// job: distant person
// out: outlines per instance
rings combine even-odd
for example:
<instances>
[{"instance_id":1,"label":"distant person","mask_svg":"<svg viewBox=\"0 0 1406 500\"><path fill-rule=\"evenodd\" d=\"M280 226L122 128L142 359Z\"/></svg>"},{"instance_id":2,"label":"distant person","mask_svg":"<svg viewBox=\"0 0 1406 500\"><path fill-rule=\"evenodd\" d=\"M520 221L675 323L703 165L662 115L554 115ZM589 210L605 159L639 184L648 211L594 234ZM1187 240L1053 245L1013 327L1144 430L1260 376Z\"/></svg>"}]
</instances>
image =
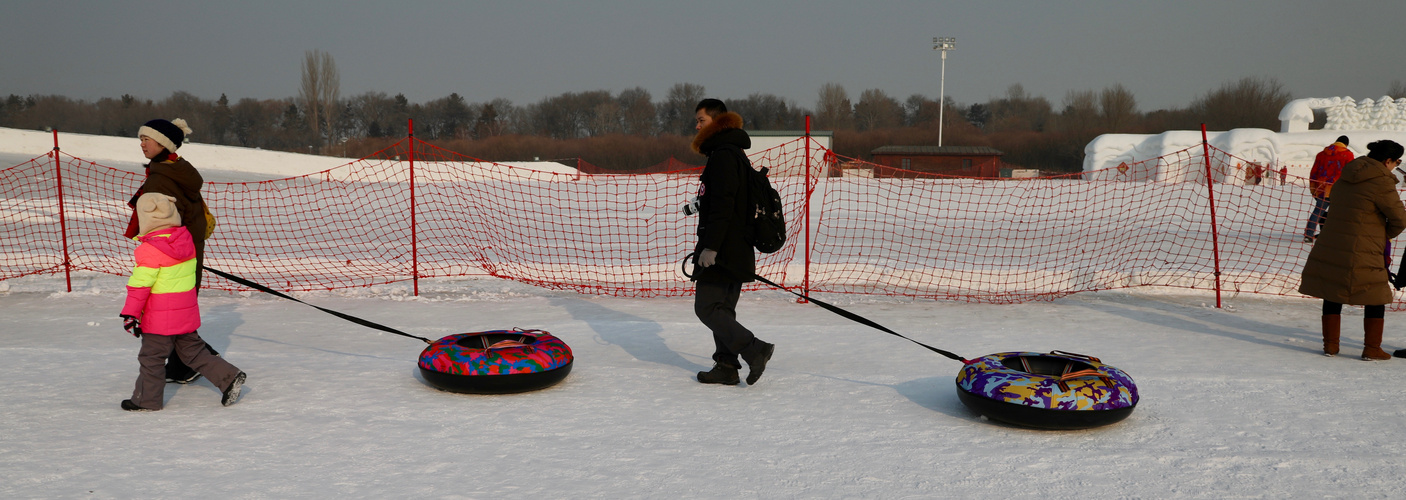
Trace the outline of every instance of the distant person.
<instances>
[{"instance_id":1,"label":"distant person","mask_svg":"<svg viewBox=\"0 0 1406 500\"><path fill-rule=\"evenodd\" d=\"M1396 142L1385 140L1368 144L1369 154L1344 165L1333 189L1333 207L1304 265L1299 293L1324 299L1322 318L1324 353L1331 356L1338 353L1342 304L1365 305L1363 360L1384 360L1392 357L1380 348L1383 333L1385 305L1393 301L1387 266L1388 242L1406 229L1406 211L1396 189L1398 180L1391 170L1400 164L1404 148Z\"/></svg>"},{"instance_id":2,"label":"distant person","mask_svg":"<svg viewBox=\"0 0 1406 500\"><path fill-rule=\"evenodd\" d=\"M1334 184L1338 179L1343 167L1348 163L1354 160L1355 155L1347 147L1350 139L1346 136L1339 136L1336 141L1317 154L1309 176L1310 190L1315 202L1307 223L1304 242L1311 243L1316 239L1318 227L1322 224L1329 206L1329 195Z\"/></svg>"},{"instance_id":3,"label":"distant person","mask_svg":"<svg viewBox=\"0 0 1406 500\"><path fill-rule=\"evenodd\" d=\"M1258 185L1262 182L1266 168L1264 165L1252 162L1245 166L1245 180L1247 185Z\"/></svg>"},{"instance_id":4,"label":"distant person","mask_svg":"<svg viewBox=\"0 0 1406 500\"><path fill-rule=\"evenodd\" d=\"M147 193L140 196L135 204L139 222L137 238L140 243L134 253L135 265L127 285L127 297L120 314L125 329L142 340L138 357L140 370L131 399L121 401L121 408L128 411L157 411L164 407L165 361L173 352L188 365L206 374L211 383L222 390L222 404L227 407L238 400L246 375L221 357L211 354L197 332L201 324L195 281L195 244L177 209L175 198L161 193Z\"/></svg>"},{"instance_id":5,"label":"distant person","mask_svg":"<svg viewBox=\"0 0 1406 500\"><path fill-rule=\"evenodd\" d=\"M774 345L760 340L736 320L736 309L743 283L754 281L755 261L753 247L745 235L745 225L751 211L746 190L746 169L751 168L742 151L751 147L750 137L744 130L741 116L728 110L722 100L703 99L695 109L696 128L698 132L691 145L694 151L707 156L698 193L698 242L695 247L695 271L692 278L696 283L695 314L711 330L715 344L712 370L697 373L698 382L709 384L735 385L739 383L740 357L750 367L746 379L749 386L757 383L774 351Z\"/></svg>"},{"instance_id":6,"label":"distant person","mask_svg":"<svg viewBox=\"0 0 1406 500\"><path fill-rule=\"evenodd\" d=\"M127 204L135 209L138 198L145 193L160 193L173 197L182 221L193 239L195 247L195 288L198 294L204 260L204 245L208 226L203 198L200 192L203 185L203 178L195 167L175 153L181 146L186 136L192 133L184 119L169 120L157 119L146 122L138 131L141 150L149 162L146 166L146 179ZM187 366L173 353L167 358L166 381L185 384L195 381L201 374ZM135 210L130 220L125 236L130 239L138 234L138 218ZM211 354L220 355L208 343L205 347Z\"/></svg>"}]
</instances>

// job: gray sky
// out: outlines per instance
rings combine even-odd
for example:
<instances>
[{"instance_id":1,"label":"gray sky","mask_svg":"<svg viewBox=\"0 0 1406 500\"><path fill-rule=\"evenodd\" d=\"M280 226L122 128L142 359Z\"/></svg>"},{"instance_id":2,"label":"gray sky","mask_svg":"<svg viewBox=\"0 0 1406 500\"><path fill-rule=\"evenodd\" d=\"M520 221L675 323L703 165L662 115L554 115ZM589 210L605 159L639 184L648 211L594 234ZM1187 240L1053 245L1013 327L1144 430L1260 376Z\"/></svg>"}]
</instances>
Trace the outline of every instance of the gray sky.
<instances>
[{"instance_id":1,"label":"gray sky","mask_svg":"<svg viewBox=\"0 0 1406 500\"><path fill-rule=\"evenodd\" d=\"M0 95L56 94L89 100L126 94L160 100L181 89L203 98L280 98L296 96L305 50L329 51L340 69L342 97L373 91L404 94L414 103L458 93L472 103L504 97L521 106L567 92L645 88L660 103L673 83L703 84L710 96L728 99L769 92L812 109L822 83L841 83L855 101L863 90L877 88L902 101L912 94L938 97L940 57L932 48L933 36L957 37L957 48L947 56L946 93L960 103L984 102L1017 83L1059 107L1070 90L1097 90L1119 83L1134 93L1141 111L1178 107L1227 82L1249 76L1274 77L1295 97L1381 97L1393 81L1406 80L1405 5L1400 0L962 1L710 1L620 0L561 2L538 1L198 1L24 0L3 9L6 21L0 37Z\"/></svg>"}]
</instances>

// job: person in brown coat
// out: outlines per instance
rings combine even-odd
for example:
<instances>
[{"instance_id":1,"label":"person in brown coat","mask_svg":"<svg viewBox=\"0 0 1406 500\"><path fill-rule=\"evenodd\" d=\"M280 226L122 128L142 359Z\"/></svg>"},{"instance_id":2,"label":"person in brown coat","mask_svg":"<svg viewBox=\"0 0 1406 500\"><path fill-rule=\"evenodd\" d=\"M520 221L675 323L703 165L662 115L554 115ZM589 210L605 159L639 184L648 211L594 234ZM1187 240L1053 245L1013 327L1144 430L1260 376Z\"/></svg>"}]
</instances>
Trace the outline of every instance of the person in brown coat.
<instances>
[{"instance_id":1,"label":"person in brown coat","mask_svg":"<svg viewBox=\"0 0 1406 500\"><path fill-rule=\"evenodd\" d=\"M1343 167L1341 175L1332 190L1330 207L1320 234L1314 243L1303 270L1299 293L1324 299L1322 323L1325 355L1338 354L1342 304L1365 305L1363 360L1386 360L1392 356L1380 348L1383 333L1385 305L1393 301L1387 266L1388 242L1406 229L1406 210L1395 188L1399 181L1391 170L1401 164L1403 147L1396 142L1385 140L1368 144L1369 155L1351 161Z\"/></svg>"},{"instance_id":2,"label":"person in brown coat","mask_svg":"<svg viewBox=\"0 0 1406 500\"><path fill-rule=\"evenodd\" d=\"M138 234L138 217L135 209L138 198L147 193L160 193L174 198L176 207L181 220L193 238L196 264L195 287L198 292L201 281L207 223L203 198L200 192L203 185L203 178L193 165L175 153L181 146L186 136L192 132L184 119L171 120L157 119L146 122L138 131L140 146L144 156L150 161L146 166L146 179L127 204L134 209L125 236L130 239ZM197 380L201 375L190 368L173 354L167 358L166 381L184 384ZM205 347L211 354L220 355L206 343Z\"/></svg>"}]
</instances>

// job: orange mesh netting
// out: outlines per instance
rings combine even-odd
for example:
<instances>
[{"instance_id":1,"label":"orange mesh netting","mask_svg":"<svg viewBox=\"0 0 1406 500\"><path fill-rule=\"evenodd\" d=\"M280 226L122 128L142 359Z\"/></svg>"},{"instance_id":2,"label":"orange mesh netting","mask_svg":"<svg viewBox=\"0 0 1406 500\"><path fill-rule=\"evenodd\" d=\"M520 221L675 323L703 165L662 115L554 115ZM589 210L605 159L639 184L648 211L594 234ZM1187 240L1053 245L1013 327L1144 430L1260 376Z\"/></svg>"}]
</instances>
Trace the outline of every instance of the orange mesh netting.
<instances>
[{"instance_id":1,"label":"orange mesh netting","mask_svg":"<svg viewBox=\"0 0 1406 500\"><path fill-rule=\"evenodd\" d=\"M1296 295L1300 269L1311 245L1301 241L1312 202L1304 179L1200 146L1117 168L1037 179L974 179L906 171L894 177L872 178L874 164L838 156L803 138L750 155L755 166L766 167L786 206L789 242L779 253L758 256L758 273L784 285L814 292L894 295L995 303L1055 298L1078 292L1148 286L1212 290L1219 288L1226 292ZM696 192L700 168L670 160L682 170L626 175L588 174L574 168L546 171L477 160L408 138L376 154L317 174L261 182L207 183L203 193L219 222L206 251L208 265L284 291L326 290L447 277L485 275L583 293L638 297L691 295L692 286L680 271L680 261L692 249L696 220L683 214L680 206ZM120 276L130 272L132 243L121 238L131 211L125 204L143 177L55 152L0 171L0 281L28 275L87 271ZM240 285L206 274L205 287L239 291ZM1209 151L1212 185L1207 185L1205 151Z\"/></svg>"},{"instance_id":2,"label":"orange mesh netting","mask_svg":"<svg viewBox=\"0 0 1406 500\"><path fill-rule=\"evenodd\" d=\"M1263 177L1258 185L1246 185L1239 173L1249 164L1212 149L1213 188L1205 183L1206 164L1201 145L1162 157L1102 171L1032 179L972 179L908 172L901 178L864 178L862 169L873 165L858 162L862 175L827 180L811 253L810 288L816 291L889 294L1001 303L1062 296L1078 292L1152 285L1215 290L1216 235L1212 233L1209 198L1215 191L1222 290L1293 295L1309 245L1302 242L1305 222L1312 202L1301 177Z\"/></svg>"}]
</instances>

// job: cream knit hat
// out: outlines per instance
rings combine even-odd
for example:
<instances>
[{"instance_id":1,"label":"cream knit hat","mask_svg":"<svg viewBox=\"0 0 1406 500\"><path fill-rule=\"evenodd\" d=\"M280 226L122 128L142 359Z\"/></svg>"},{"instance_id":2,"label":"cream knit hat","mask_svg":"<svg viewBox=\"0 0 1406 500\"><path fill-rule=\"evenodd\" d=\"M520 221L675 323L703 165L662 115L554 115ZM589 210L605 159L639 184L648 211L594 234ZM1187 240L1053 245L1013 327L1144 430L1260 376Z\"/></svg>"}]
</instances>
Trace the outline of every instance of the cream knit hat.
<instances>
[{"instance_id":1,"label":"cream knit hat","mask_svg":"<svg viewBox=\"0 0 1406 500\"><path fill-rule=\"evenodd\" d=\"M177 227L182 225L181 217L175 205L175 198L161 193L144 193L137 201L136 208L139 225L139 236L144 235L156 230L173 227Z\"/></svg>"}]
</instances>

